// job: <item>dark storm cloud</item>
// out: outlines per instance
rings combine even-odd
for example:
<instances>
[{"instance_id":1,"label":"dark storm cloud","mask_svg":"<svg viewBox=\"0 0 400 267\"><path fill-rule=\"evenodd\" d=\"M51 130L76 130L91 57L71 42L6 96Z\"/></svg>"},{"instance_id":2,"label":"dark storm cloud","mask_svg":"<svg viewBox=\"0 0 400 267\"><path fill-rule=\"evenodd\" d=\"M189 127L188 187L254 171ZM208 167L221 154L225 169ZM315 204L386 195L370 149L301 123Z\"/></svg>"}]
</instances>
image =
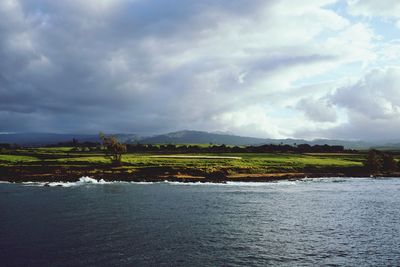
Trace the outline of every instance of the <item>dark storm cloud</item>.
<instances>
[{"instance_id":1,"label":"dark storm cloud","mask_svg":"<svg viewBox=\"0 0 400 267\"><path fill-rule=\"evenodd\" d=\"M347 35L335 38L329 35L334 31L340 31L349 24L345 19L322 7L335 1L304 0L301 5L287 0L206 0L202 1L182 0L161 1L149 0L59 0L5 0L0 2L0 108L0 131L96 132L100 130L115 132L153 133L182 129L216 130L247 129L249 124L259 126L255 131L269 136L269 129L274 128L276 133L292 131L278 128L287 127L288 123L269 127L270 119L267 110L275 114L285 114L286 100L279 97L282 92L290 97L291 83L304 77L310 77L336 67L340 64L360 60L355 56L344 58L351 54L336 48ZM325 113L311 119L319 121L334 121L334 110ZM307 104L306 111L322 110ZM329 42L325 44L322 33L327 34ZM297 127L295 123L291 123L291 127Z\"/></svg>"},{"instance_id":2,"label":"dark storm cloud","mask_svg":"<svg viewBox=\"0 0 400 267\"><path fill-rule=\"evenodd\" d=\"M6 19L0 22L0 53L2 60L0 64L0 108L2 120L2 130L12 131L29 130L41 131L46 123L48 129L58 131L90 130L94 131L111 126L113 130L144 131L152 131L158 128L174 128L176 124L203 114L196 114L196 109L189 108L183 101L196 105L205 95L193 86L190 76L196 71L201 72L208 67L191 65L181 69L159 69L160 58L185 47L174 47L173 38L188 38L187 45L191 45L196 34L216 24L225 16L242 16L250 14L254 15L262 1L178 1L88 1L84 3L77 1L50 1L8 1L0 6L2 12ZM171 39L171 43L159 44L165 40ZM17 123L19 122L32 121L32 123ZM207 11L212 11L209 15L205 15Z\"/></svg>"}]
</instances>

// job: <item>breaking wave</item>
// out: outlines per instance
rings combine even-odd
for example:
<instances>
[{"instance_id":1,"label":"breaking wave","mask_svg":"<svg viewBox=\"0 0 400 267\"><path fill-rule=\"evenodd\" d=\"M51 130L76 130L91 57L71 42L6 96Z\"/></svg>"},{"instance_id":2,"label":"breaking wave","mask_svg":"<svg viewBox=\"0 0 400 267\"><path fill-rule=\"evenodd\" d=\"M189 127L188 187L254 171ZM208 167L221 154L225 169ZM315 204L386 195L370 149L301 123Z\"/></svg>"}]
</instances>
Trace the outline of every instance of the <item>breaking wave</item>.
<instances>
[{"instance_id":1,"label":"breaking wave","mask_svg":"<svg viewBox=\"0 0 400 267\"><path fill-rule=\"evenodd\" d=\"M281 185L295 185L298 183L295 181L289 181L284 180L280 181L260 182L248 182L236 181L238 182L232 181L228 181L224 183L203 182L187 182L167 181L162 182L171 185L210 185L214 186L218 185L223 186L238 186L253 187L260 186Z\"/></svg>"},{"instance_id":2,"label":"breaking wave","mask_svg":"<svg viewBox=\"0 0 400 267\"><path fill-rule=\"evenodd\" d=\"M261 182L238 182L228 181L225 183L201 182L188 182L170 181L150 182L142 181L138 182L130 181L132 182L124 181L105 181L104 179L98 180L90 177L84 176L86 177L81 177L78 181L74 182L24 182L21 184L28 186L34 186L57 187L73 187L87 185L94 185L117 184L128 184L145 185L162 184L184 186L191 186L195 185L206 186L238 186L253 187L257 186L278 185L294 185L298 183L295 181L283 181Z\"/></svg>"},{"instance_id":3,"label":"breaking wave","mask_svg":"<svg viewBox=\"0 0 400 267\"><path fill-rule=\"evenodd\" d=\"M34 186L45 186L54 187L58 186L63 187L69 187L85 185L92 184L109 184L114 182L106 182L105 180L101 179L102 180L97 180L93 178L85 176L83 177L81 177L78 181L74 182L26 182L22 183L25 185Z\"/></svg>"},{"instance_id":4,"label":"breaking wave","mask_svg":"<svg viewBox=\"0 0 400 267\"><path fill-rule=\"evenodd\" d=\"M171 185L188 186L192 185L211 186L232 186L249 187L272 186L289 186L298 185L301 183L341 183L348 182L355 179L348 177L344 178L340 177L312 178L305 178L293 181L288 180L284 180L263 182L254 182L232 181L228 181L224 183L202 182L188 182L170 181L166 180L153 182L149 181L106 181L103 179L97 180L90 177L85 176L74 182L25 182L21 184L31 186L61 187L73 187L87 185L94 185L117 184L130 184L143 185L164 184ZM357 178L358 180L363 179L372 179L370 178Z\"/></svg>"},{"instance_id":5,"label":"breaking wave","mask_svg":"<svg viewBox=\"0 0 400 267\"><path fill-rule=\"evenodd\" d=\"M353 178L331 177L326 177L324 178L307 178L301 179L302 182L313 183L341 183L348 182L350 178L351 179Z\"/></svg>"}]
</instances>

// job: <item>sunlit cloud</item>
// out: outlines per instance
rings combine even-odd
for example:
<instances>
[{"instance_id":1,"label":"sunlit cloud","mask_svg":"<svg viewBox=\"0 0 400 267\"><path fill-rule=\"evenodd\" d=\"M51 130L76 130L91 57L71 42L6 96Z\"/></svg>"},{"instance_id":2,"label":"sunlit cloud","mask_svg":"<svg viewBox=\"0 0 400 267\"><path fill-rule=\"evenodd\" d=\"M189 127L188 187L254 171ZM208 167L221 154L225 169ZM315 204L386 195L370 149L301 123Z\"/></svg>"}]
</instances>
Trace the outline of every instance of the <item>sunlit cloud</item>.
<instances>
[{"instance_id":1,"label":"sunlit cloud","mask_svg":"<svg viewBox=\"0 0 400 267\"><path fill-rule=\"evenodd\" d=\"M396 11L399 6L397 1L281 1L224 1L190 1L186 0L162 1L143 0L93 1L53 1L47 0L27 1L7 0L0 3L0 76L0 131L96 132L100 130L149 134L185 129L224 131L262 137L323 137L364 138L359 134L368 131L368 123L353 124L360 128L346 130L347 124L342 118L353 118L357 105L350 107L339 99L354 98L354 88L361 81L370 82L369 95L381 90L364 75L373 69L385 69L389 66L396 67L399 57L400 45L392 38L385 40L385 32L379 32L372 21L363 18L379 18L388 21L395 28L399 19ZM396 114L397 109L381 99L379 103L364 102L374 111L361 113L367 118L374 119L377 114ZM387 132L380 137L391 137L394 133ZM386 78L378 85L385 87ZM348 13L338 12L337 6Z\"/></svg>"}]
</instances>

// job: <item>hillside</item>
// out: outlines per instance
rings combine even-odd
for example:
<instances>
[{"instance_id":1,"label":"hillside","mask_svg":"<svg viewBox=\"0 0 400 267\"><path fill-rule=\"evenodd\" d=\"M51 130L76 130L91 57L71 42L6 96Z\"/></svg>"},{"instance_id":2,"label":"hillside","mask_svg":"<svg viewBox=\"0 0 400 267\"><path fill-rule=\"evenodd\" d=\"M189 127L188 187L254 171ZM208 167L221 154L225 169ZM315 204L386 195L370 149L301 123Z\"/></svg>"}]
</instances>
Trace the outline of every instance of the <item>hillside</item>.
<instances>
[{"instance_id":1,"label":"hillside","mask_svg":"<svg viewBox=\"0 0 400 267\"><path fill-rule=\"evenodd\" d=\"M377 148L387 150L400 149L400 141L379 141L373 142L357 141L322 139L318 139L309 141L302 139L274 139L249 137L223 133L214 133L199 131L184 130L165 134L144 137L134 134L116 134L117 138L123 143L160 144L194 144L235 145L239 146L248 145L279 144L285 144L292 145L299 144L322 145L341 145L348 149L360 149ZM65 142L69 142L74 138L81 142L100 142L98 134L65 134L43 133L14 133L8 134L4 133L0 135L0 143L13 143L28 146L40 146L60 143Z\"/></svg>"},{"instance_id":2,"label":"hillside","mask_svg":"<svg viewBox=\"0 0 400 267\"><path fill-rule=\"evenodd\" d=\"M139 143L148 144L214 144L237 145L248 145L261 144L265 143L266 139L258 138L246 137L233 135L212 133L199 131L191 131L186 130L182 131L174 132L141 139Z\"/></svg>"},{"instance_id":3,"label":"hillside","mask_svg":"<svg viewBox=\"0 0 400 267\"><path fill-rule=\"evenodd\" d=\"M32 146L38 146L54 144L65 142L69 142L76 138L80 142L100 142L99 134L67 134L45 133L11 133L9 134L0 134L0 143L9 143L21 145ZM122 142L129 142L140 139L140 137L134 134L117 134L118 139Z\"/></svg>"}]
</instances>

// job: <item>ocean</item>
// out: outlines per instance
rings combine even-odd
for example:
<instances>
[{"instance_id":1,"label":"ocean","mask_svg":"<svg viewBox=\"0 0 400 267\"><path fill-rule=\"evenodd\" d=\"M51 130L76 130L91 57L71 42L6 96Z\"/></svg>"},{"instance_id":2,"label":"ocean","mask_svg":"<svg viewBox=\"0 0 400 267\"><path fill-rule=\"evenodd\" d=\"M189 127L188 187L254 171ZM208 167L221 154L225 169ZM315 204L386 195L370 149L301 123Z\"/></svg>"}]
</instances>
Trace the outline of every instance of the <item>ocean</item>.
<instances>
[{"instance_id":1,"label":"ocean","mask_svg":"<svg viewBox=\"0 0 400 267\"><path fill-rule=\"evenodd\" d=\"M165 182L159 183L98 182L86 177L75 183L55 183L46 186L42 183L28 183L22 184L0 183L0 266L259 266L400 266L400 179L345 178L309 179L268 183L186 184Z\"/></svg>"}]
</instances>

